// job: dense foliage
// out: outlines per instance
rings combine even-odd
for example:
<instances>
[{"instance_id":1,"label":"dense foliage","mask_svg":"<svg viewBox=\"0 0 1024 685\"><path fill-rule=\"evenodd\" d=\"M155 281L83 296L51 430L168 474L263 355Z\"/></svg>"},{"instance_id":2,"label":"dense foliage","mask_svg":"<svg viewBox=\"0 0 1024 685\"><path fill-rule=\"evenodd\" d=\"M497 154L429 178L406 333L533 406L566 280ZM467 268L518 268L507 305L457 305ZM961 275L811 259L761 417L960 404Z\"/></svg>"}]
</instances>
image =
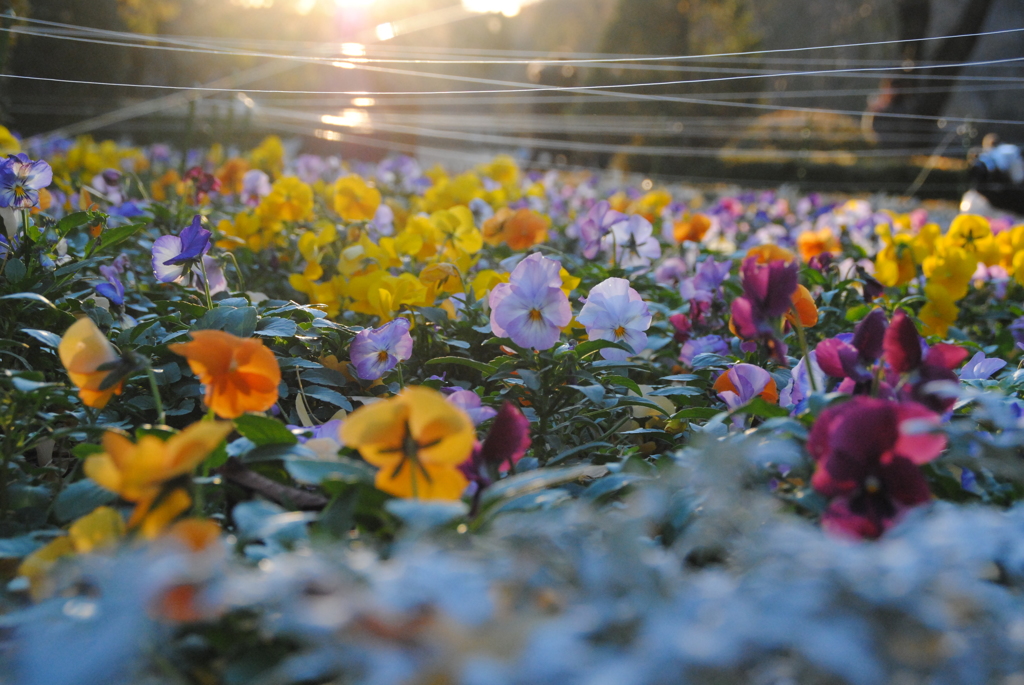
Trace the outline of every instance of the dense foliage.
<instances>
[{"instance_id":1,"label":"dense foliage","mask_svg":"<svg viewBox=\"0 0 1024 685\"><path fill-rule=\"evenodd\" d=\"M0 218L0 574L0 683L190 682L201 683L894 682L1016 682L1024 671L1022 467L1024 378L1014 366L1024 346L1024 225L941 206L911 208L895 200L698 190L568 172L525 172L508 156L454 176L403 156L375 164L291 154L273 137L253 151L133 149L81 139L21 153L15 138L0 135Z\"/></svg>"}]
</instances>

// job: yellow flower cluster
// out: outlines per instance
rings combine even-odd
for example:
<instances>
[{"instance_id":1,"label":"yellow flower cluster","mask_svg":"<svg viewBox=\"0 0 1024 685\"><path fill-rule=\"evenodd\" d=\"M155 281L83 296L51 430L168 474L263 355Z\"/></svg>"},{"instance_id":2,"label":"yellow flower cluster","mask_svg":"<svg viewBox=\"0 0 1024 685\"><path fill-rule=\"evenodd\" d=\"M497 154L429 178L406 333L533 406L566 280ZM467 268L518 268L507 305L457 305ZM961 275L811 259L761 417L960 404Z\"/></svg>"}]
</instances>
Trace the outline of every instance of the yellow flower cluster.
<instances>
[{"instance_id":1,"label":"yellow flower cluster","mask_svg":"<svg viewBox=\"0 0 1024 685\"><path fill-rule=\"evenodd\" d=\"M944 235L937 224L927 224L915 233L902 222L896 221L897 225L903 224L896 233L888 225L876 229L883 244L875 259L875 276L882 285L890 287L906 285L917 277L919 267L925 279L923 292L927 300L919 313L925 335L945 336L958 317L959 309L956 303L967 295L969 287L979 265L1004 267L1009 273L1019 274L1015 265L1020 267L1018 282L1024 282L1024 226L998 234L993 234L989 220L977 215L960 214L953 221Z\"/></svg>"}]
</instances>

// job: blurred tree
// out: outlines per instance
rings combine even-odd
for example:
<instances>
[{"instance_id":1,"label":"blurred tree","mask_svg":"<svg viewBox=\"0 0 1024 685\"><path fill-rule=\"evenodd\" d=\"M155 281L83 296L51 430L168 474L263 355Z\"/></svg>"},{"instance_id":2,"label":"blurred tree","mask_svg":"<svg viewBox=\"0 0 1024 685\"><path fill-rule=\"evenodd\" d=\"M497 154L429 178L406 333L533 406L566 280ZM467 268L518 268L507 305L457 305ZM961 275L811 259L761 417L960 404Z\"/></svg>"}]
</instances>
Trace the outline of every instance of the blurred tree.
<instances>
[{"instance_id":1,"label":"blurred tree","mask_svg":"<svg viewBox=\"0 0 1024 685\"><path fill-rule=\"evenodd\" d=\"M27 16L29 12L29 5L28 0L0 0L0 28L4 29L0 34L0 74L6 74L10 56L15 46L15 36L8 30L19 23L18 18ZM8 119L7 111L9 106L9 88L0 86L0 123L6 123Z\"/></svg>"},{"instance_id":2,"label":"blurred tree","mask_svg":"<svg viewBox=\"0 0 1024 685\"><path fill-rule=\"evenodd\" d=\"M914 75L936 77L935 81L917 79L913 80L897 78L883 81L880 94L869 109L873 112L933 116L940 116L953 92L954 82L939 78L958 75L962 70L961 66L938 66L930 69L912 71ZM953 37L979 33L993 4L992 0L968 0L948 38L941 41L930 55L926 55L925 44L920 42L905 43L902 49L904 61L909 65L928 60L941 64L957 65L967 59L978 41L978 36ZM931 0L899 0L900 36L904 41L926 37L931 14ZM930 124L923 126L920 120L875 116L874 128L883 144L897 142L908 133L925 129L935 131ZM928 86L937 86L933 92L906 92L910 88L922 89Z\"/></svg>"},{"instance_id":3,"label":"blurred tree","mask_svg":"<svg viewBox=\"0 0 1024 685\"><path fill-rule=\"evenodd\" d=\"M603 53L645 55L690 55L751 50L759 44L759 37L754 30L749 0L619 0L616 14L608 25L599 49ZM607 102L577 107L577 112L676 117L696 115L731 117L737 114L736 109L654 100L629 101L610 97ZM687 62L681 62L679 71L651 71L638 68L590 69L585 85L596 86L632 82L636 83L698 79L707 73L686 70ZM621 158L610 160L614 165L655 172L679 165L679 160L636 157L626 160ZM605 141L630 144L708 145L708 140L689 140L685 132L671 138L653 139L648 136L635 136L630 140ZM737 82L707 84L688 84L684 95L699 98L701 93L752 89L749 83L741 85ZM665 95L677 93L680 89L661 86L630 88L631 92ZM608 164L610 159L606 156L582 156L586 163ZM702 68L713 63L701 61Z\"/></svg>"},{"instance_id":4,"label":"blurred tree","mask_svg":"<svg viewBox=\"0 0 1024 685\"><path fill-rule=\"evenodd\" d=\"M180 3L176 0L118 0L118 13L125 25L133 32L148 34L158 34L160 25L176 18L181 12Z\"/></svg>"}]
</instances>

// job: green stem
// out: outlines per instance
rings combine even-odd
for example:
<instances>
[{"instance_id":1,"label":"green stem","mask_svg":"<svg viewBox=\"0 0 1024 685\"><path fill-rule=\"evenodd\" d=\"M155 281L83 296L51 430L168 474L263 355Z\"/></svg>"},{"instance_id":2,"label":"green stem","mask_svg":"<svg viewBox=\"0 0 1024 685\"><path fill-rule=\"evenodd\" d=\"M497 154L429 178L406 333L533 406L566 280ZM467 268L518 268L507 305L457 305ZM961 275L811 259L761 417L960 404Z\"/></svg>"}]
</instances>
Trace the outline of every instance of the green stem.
<instances>
[{"instance_id":1,"label":"green stem","mask_svg":"<svg viewBox=\"0 0 1024 685\"><path fill-rule=\"evenodd\" d=\"M231 259L234 265L236 271L236 275L238 280L238 288L239 292L245 292L244 281L243 277L242 272L236 259L232 252L227 252L227 256Z\"/></svg>"},{"instance_id":2,"label":"green stem","mask_svg":"<svg viewBox=\"0 0 1024 685\"><path fill-rule=\"evenodd\" d=\"M206 298L207 306L209 310L213 309L212 301L207 273L203 256L198 257L201 270L204 289Z\"/></svg>"},{"instance_id":3,"label":"green stem","mask_svg":"<svg viewBox=\"0 0 1024 685\"><path fill-rule=\"evenodd\" d=\"M818 390L812 366L812 361L809 357L809 350L804 329L798 312L793 308L794 317L793 318L798 337L799 344L803 353L805 364L810 386L813 394Z\"/></svg>"},{"instance_id":4,"label":"green stem","mask_svg":"<svg viewBox=\"0 0 1024 685\"><path fill-rule=\"evenodd\" d=\"M154 400L155 407L157 414L157 420L159 425L165 425L165 414L154 370L147 363L146 370L149 381L151 393Z\"/></svg>"},{"instance_id":5,"label":"green stem","mask_svg":"<svg viewBox=\"0 0 1024 685\"><path fill-rule=\"evenodd\" d=\"M399 385L401 390L404 390L404 381L401 363L399 363L396 367L398 374Z\"/></svg>"}]
</instances>

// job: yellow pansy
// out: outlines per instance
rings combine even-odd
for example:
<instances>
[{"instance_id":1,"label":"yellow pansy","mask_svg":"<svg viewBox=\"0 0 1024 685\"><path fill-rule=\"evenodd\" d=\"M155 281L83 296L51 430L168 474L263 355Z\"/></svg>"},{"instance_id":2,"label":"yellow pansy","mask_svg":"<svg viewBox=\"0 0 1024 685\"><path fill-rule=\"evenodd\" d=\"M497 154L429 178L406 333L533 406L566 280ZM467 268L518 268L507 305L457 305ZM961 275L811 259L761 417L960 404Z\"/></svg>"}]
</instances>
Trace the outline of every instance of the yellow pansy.
<instances>
[{"instance_id":1,"label":"yellow pansy","mask_svg":"<svg viewBox=\"0 0 1024 685\"><path fill-rule=\"evenodd\" d=\"M627 213L635 214L639 214L653 222L661 213L663 209L671 203L672 199L671 195L665 190L652 190L631 203L627 209Z\"/></svg>"},{"instance_id":2,"label":"yellow pansy","mask_svg":"<svg viewBox=\"0 0 1024 685\"><path fill-rule=\"evenodd\" d=\"M0 156L7 156L19 153L21 149L20 141L6 128L0 125Z\"/></svg>"},{"instance_id":3,"label":"yellow pansy","mask_svg":"<svg viewBox=\"0 0 1024 685\"><path fill-rule=\"evenodd\" d=\"M977 268L978 259L975 254L953 244L945 236L936 242L935 251L923 261L922 267L928 282L943 287L954 301L961 299L966 296L971 279Z\"/></svg>"},{"instance_id":4,"label":"yellow pansy","mask_svg":"<svg viewBox=\"0 0 1024 685\"><path fill-rule=\"evenodd\" d=\"M120 358L108 339L89 317L83 317L70 326L62 338L58 347L58 355L71 380L78 389L81 401L87 406L99 409L105 407L113 394L121 395L123 380L104 388L111 371L106 366L115 362Z\"/></svg>"},{"instance_id":5,"label":"yellow pansy","mask_svg":"<svg viewBox=\"0 0 1024 685\"><path fill-rule=\"evenodd\" d=\"M120 514L112 508L103 506L76 520L69 528L67 535L56 538L46 545L26 557L19 566L17 573L29 579L32 597L38 599L49 594L49 588L45 583L45 577L59 559L76 554L86 554L98 549L111 547L125 535L125 526Z\"/></svg>"},{"instance_id":6,"label":"yellow pansy","mask_svg":"<svg viewBox=\"0 0 1024 685\"><path fill-rule=\"evenodd\" d=\"M454 265L447 263L435 263L427 266L420 272L419 279L427 288L426 301L430 303L434 302L438 293L456 294L466 292L459 269Z\"/></svg>"},{"instance_id":7,"label":"yellow pansy","mask_svg":"<svg viewBox=\"0 0 1024 685\"><path fill-rule=\"evenodd\" d=\"M332 203L334 211L346 222L369 221L373 219L382 201L381 194L376 188L369 185L359 175L351 175L339 179L334 185Z\"/></svg>"},{"instance_id":8,"label":"yellow pansy","mask_svg":"<svg viewBox=\"0 0 1024 685\"><path fill-rule=\"evenodd\" d=\"M384 271L376 271L366 275L356 276L349 281L348 294L352 300L351 309L355 312L379 316L382 324L391 320L405 307L426 306L427 289L416 276L406 272L398 276L394 276Z\"/></svg>"},{"instance_id":9,"label":"yellow pansy","mask_svg":"<svg viewBox=\"0 0 1024 685\"><path fill-rule=\"evenodd\" d=\"M978 215L960 214L952 222L949 230L946 235L947 240L952 244L976 255L978 259L987 265L997 264L999 260L999 250L997 242L992 233L989 221L984 217Z\"/></svg>"},{"instance_id":10,"label":"yellow pansy","mask_svg":"<svg viewBox=\"0 0 1024 685\"><path fill-rule=\"evenodd\" d=\"M483 248L483 239L482 235L475 225L474 217L468 207L459 205L447 210L442 210L435 212L430 216L430 220L440 235L446 254L451 258L456 258L459 253L466 254L475 254Z\"/></svg>"},{"instance_id":11,"label":"yellow pansy","mask_svg":"<svg viewBox=\"0 0 1024 685\"><path fill-rule=\"evenodd\" d=\"M296 177L284 177L274 183L269 194L261 200L257 210L261 215L272 221L301 221L308 218L313 208L314 200L312 188Z\"/></svg>"},{"instance_id":12,"label":"yellow pansy","mask_svg":"<svg viewBox=\"0 0 1024 685\"><path fill-rule=\"evenodd\" d=\"M375 484L378 489L399 497L453 500L459 499L468 482L458 466L470 456L476 439L472 421L466 413L445 399L439 392L423 387L408 387L395 397L361 407L348 416L341 428L341 439L347 446L357 449L365 460L378 468Z\"/></svg>"},{"instance_id":13,"label":"yellow pansy","mask_svg":"<svg viewBox=\"0 0 1024 685\"><path fill-rule=\"evenodd\" d=\"M905 285L913 279L917 274L912 245L914 238L911 234L901 232L893 235L889 226L883 225L876 228L876 233L880 236L883 246L876 255L875 264L875 277L883 286L892 287Z\"/></svg>"},{"instance_id":14,"label":"yellow pansy","mask_svg":"<svg viewBox=\"0 0 1024 685\"><path fill-rule=\"evenodd\" d=\"M275 135L270 135L263 140L259 146L250 153L250 162L254 168L260 169L275 178L283 171L285 150L281 139Z\"/></svg>"},{"instance_id":15,"label":"yellow pansy","mask_svg":"<svg viewBox=\"0 0 1024 685\"><path fill-rule=\"evenodd\" d=\"M210 454L233 430L233 423L227 422L199 421L165 441L153 435L144 435L135 443L119 433L107 431L103 439L104 452L90 456L84 463L84 473L102 487L116 493L123 499L137 504L128 526L133 527L142 521L159 495L165 482L190 472Z\"/></svg>"},{"instance_id":16,"label":"yellow pansy","mask_svg":"<svg viewBox=\"0 0 1024 685\"><path fill-rule=\"evenodd\" d=\"M487 297L492 289L499 283L507 283L510 277L510 273L500 273L496 271L487 269L477 273L471 284L474 295L477 300ZM565 284L565 279L563 275L563 288Z\"/></svg>"},{"instance_id":17,"label":"yellow pansy","mask_svg":"<svg viewBox=\"0 0 1024 685\"><path fill-rule=\"evenodd\" d=\"M948 328L956 322L959 314L959 309L955 303L956 299L943 286L933 283L928 283L925 288L925 293L927 301L920 311L918 315L923 325L922 333L927 336L934 335L943 337L948 333Z\"/></svg>"},{"instance_id":18,"label":"yellow pansy","mask_svg":"<svg viewBox=\"0 0 1024 685\"><path fill-rule=\"evenodd\" d=\"M481 173L504 186L514 186L518 185L520 176L520 170L516 162L511 156L505 155L499 155L493 159L490 163L480 167Z\"/></svg>"},{"instance_id":19,"label":"yellow pansy","mask_svg":"<svg viewBox=\"0 0 1024 685\"><path fill-rule=\"evenodd\" d=\"M422 201L423 209L428 212L451 208L456 205L468 205L474 199L482 197L487 193L478 175L468 172L452 178L445 177L438 180L435 185L425 191Z\"/></svg>"}]
</instances>

